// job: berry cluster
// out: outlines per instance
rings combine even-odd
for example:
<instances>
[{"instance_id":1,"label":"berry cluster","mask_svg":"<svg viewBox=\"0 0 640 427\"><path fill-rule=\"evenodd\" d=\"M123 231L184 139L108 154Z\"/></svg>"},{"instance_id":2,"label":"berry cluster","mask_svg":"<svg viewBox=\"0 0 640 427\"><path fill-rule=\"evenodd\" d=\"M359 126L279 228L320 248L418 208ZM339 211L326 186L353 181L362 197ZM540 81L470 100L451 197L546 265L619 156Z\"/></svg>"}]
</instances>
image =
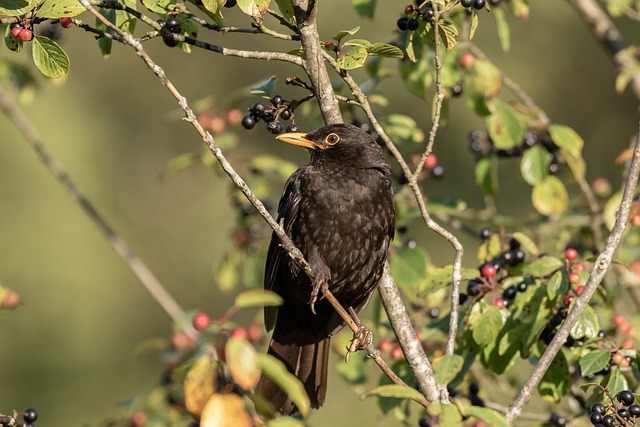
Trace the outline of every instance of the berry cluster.
<instances>
[{"instance_id":1,"label":"berry cluster","mask_svg":"<svg viewBox=\"0 0 640 427\"><path fill-rule=\"evenodd\" d=\"M477 10L480 10L484 8L487 1L485 0L461 0L460 5L465 8L470 8L472 7ZM493 6L498 6L501 2L501 0L488 0L488 3Z\"/></svg>"},{"instance_id":2,"label":"berry cluster","mask_svg":"<svg viewBox=\"0 0 640 427\"><path fill-rule=\"evenodd\" d=\"M549 153L551 157L551 161L549 167L549 173L554 174L558 172L559 168L559 161L557 155L558 147L551 139L550 135L546 133L539 135L531 131L527 131L524 136L523 140L520 144L508 149L496 149L491 138L487 133L480 130L474 130L469 133L470 150L475 154L477 159L479 159L493 153L502 158L509 158L520 157L527 150L537 144L542 145Z\"/></svg>"},{"instance_id":3,"label":"berry cluster","mask_svg":"<svg viewBox=\"0 0 640 427\"><path fill-rule=\"evenodd\" d=\"M606 406L599 402L592 405L590 409L590 421L594 426L599 427L628 426L635 425L636 420L640 415L640 405L635 404L635 396L631 390L621 390L615 397L619 404L612 402Z\"/></svg>"},{"instance_id":4,"label":"berry cluster","mask_svg":"<svg viewBox=\"0 0 640 427\"><path fill-rule=\"evenodd\" d=\"M270 100L270 104L263 104L259 102L254 104L247 115L242 118L242 126L248 130L253 129L260 120L266 121L268 131L274 134L280 134L283 130L283 126L280 120L290 120L294 121L294 116L292 103L284 100L281 95L276 95ZM299 128L294 122L286 127L286 132L299 132Z\"/></svg>"},{"instance_id":5,"label":"berry cluster","mask_svg":"<svg viewBox=\"0 0 640 427\"><path fill-rule=\"evenodd\" d=\"M397 20L397 26L400 31L414 31L418 29L420 25L418 19L429 23L434 17L434 11L432 2L427 2L422 9L418 5L416 6L410 4L405 6L404 11L404 16L403 16Z\"/></svg>"},{"instance_id":6,"label":"berry cluster","mask_svg":"<svg viewBox=\"0 0 640 427\"><path fill-rule=\"evenodd\" d=\"M393 340L381 339L378 345L378 350L382 353L388 353L391 360L395 362L399 361L404 359L404 354L399 344L398 340L394 338ZM421 343L422 347L426 349L427 345L427 341L423 340L422 333L418 330L416 330L416 337Z\"/></svg>"},{"instance_id":7,"label":"berry cluster","mask_svg":"<svg viewBox=\"0 0 640 427\"><path fill-rule=\"evenodd\" d=\"M13 37L26 42L33 40L34 36L32 29L26 28L20 23L14 23L10 25L10 32Z\"/></svg>"},{"instance_id":8,"label":"berry cluster","mask_svg":"<svg viewBox=\"0 0 640 427\"><path fill-rule=\"evenodd\" d=\"M525 259L525 254L520 247L520 242L514 238L511 238L503 251L496 257L478 266L481 276L478 278L467 281L467 294L460 293L460 304L462 304L470 297L479 299L490 292L496 293L501 287L501 281L510 275L507 267L514 267L520 265ZM518 292L525 292L529 284L526 280L516 285L511 285L503 289L500 297L494 297L493 304L500 309L507 307L515 298ZM493 231L487 228L483 228L479 234L484 241L494 235Z\"/></svg>"},{"instance_id":9,"label":"berry cluster","mask_svg":"<svg viewBox=\"0 0 640 427\"><path fill-rule=\"evenodd\" d=\"M174 47L178 45L179 41L174 39L173 34L179 34L183 32L182 24L176 16L172 16L164 23L164 27L172 34L163 34L162 39L165 45L169 47Z\"/></svg>"}]
</instances>

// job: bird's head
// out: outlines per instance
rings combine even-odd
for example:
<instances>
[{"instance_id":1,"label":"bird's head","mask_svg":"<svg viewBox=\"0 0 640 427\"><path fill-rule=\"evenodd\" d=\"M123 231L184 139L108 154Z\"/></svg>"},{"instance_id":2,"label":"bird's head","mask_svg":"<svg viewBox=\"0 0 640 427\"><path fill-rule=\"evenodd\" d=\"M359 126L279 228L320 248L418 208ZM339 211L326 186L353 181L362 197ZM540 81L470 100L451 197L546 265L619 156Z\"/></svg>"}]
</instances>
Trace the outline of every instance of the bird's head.
<instances>
[{"instance_id":1,"label":"bird's head","mask_svg":"<svg viewBox=\"0 0 640 427\"><path fill-rule=\"evenodd\" d=\"M348 124L331 124L307 133L294 132L278 135L276 138L287 143L304 147L310 150L311 163L324 163L339 164L361 169L378 168L387 173L389 172L389 166L382 152L381 148L369 134L358 127Z\"/></svg>"}]
</instances>

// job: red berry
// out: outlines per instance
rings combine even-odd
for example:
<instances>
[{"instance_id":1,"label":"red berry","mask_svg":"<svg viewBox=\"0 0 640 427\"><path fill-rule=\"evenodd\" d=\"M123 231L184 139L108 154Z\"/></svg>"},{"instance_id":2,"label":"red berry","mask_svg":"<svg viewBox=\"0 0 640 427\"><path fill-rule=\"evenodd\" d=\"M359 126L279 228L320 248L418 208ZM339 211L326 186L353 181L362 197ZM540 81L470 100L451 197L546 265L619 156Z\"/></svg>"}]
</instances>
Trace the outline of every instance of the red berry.
<instances>
[{"instance_id":1,"label":"red berry","mask_svg":"<svg viewBox=\"0 0 640 427\"><path fill-rule=\"evenodd\" d=\"M475 61L475 57L470 53L466 53L461 56L460 61L460 65L464 68L469 68L473 66Z\"/></svg>"},{"instance_id":2,"label":"red berry","mask_svg":"<svg viewBox=\"0 0 640 427\"><path fill-rule=\"evenodd\" d=\"M395 347L391 350L390 355L391 360L395 361L399 361L400 360L404 357L402 349L399 347Z\"/></svg>"},{"instance_id":3,"label":"red berry","mask_svg":"<svg viewBox=\"0 0 640 427\"><path fill-rule=\"evenodd\" d=\"M22 28L19 32L18 34L18 38L23 41L30 41L32 40L34 36L32 31L26 28Z\"/></svg>"},{"instance_id":4,"label":"red berry","mask_svg":"<svg viewBox=\"0 0 640 427\"><path fill-rule=\"evenodd\" d=\"M405 15L410 15L414 13L415 9L413 5L410 4L405 6L404 11Z\"/></svg>"},{"instance_id":5,"label":"red berry","mask_svg":"<svg viewBox=\"0 0 640 427\"><path fill-rule=\"evenodd\" d=\"M630 340L629 339L625 339L620 345L621 348L624 349L632 349L634 346L633 342Z\"/></svg>"},{"instance_id":6,"label":"red berry","mask_svg":"<svg viewBox=\"0 0 640 427\"><path fill-rule=\"evenodd\" d=\"M635 226L640 226L640 213L635 213L631 218L631 223Z\"/></svg>"},{"instance_id":7,"label":"red berry","mask_svg":"<svg viewBox=\"0 0 640 427\"><path fill-rule=\"evenodd\" d=\"M500 309L501 309L505 308L507 304L505 299L501 298L495 298L493 301L493 305Z\"/></svg>"},{"instance_id":8,"label":"red berry","mask_svg":"<svg viewBox=\"0 0 640 427\"><path fill-rule=\"evenodd\" d=\"M199 312L194 315L192 319L192 324L194 328L198 331L202 331L206 329L210 324L211 320L208 314L203 312Z\"/></svg>"},{"instance_id":9,"label":"red berry","mask_svg":"<svg viewBox=\"0 0 640 427\"><path fill-rule=\"evenodd\" d=\"M11 34L14 38L18 38L18 35L23 28L22 26L16 26L11 29Z\"/></svg>"},{"instance_id":10,"label":"red berry","mask_svg":"<svg viewBox=\"0 0 640 427\"><path fill-rule=\"evenodd\" d=\"M578 253L576 249L572 248L568 248L565 252L565 256L566 260L571 261L572 261L578 258Z\"/></svg>"},{"instance_id":11,"label":"red berry","mask_svg":"<svg viewBox=\"0 0 640 427\"><path fill-rule=\"evenodd\" d=\"M613 316L613 323L617 326L627 323L627 322L626 318L622 315L621 314L617 314Z\"/></svg>"},{"instance_id":12,"label":"red berry","mask_svg":"<svg viewBox=\"0 0 640 427\"><path fill-rule=\"evenodd\" d=\"M325 49L329 50L333 50L335 49L335 45L334 41L330 40L328 40L324 42L324 45Z\"/></svg>"},{"instance_id":13,"label":"red berry","mask_svg":"<svg viewBox=\"0 0 640 427\"><path fill-rule=\"evenodd\" d=\"M72 25L73 27L73 19L70 17L64 17L60 19L60 25L64 28L70 28Z\"/></svg>"},{"instance_id":14,"label":"red berry","mask_svg":"<svg viewBox=\"0 0 640 427\"><path fill-rule=\"evenodd\" d=\"M248 334L246 329L239 327L238 328L234 328L230 333L230 337L234 337L241 338L246 340L248 338Z\"/></svg>"},{"instance_id":15,"label":"red berry","mask_svg":"<svg viewBox=\"0 0 640 427\"><path fill-rule=\"evenodd\" d=\"M486 265L482 268L481 272L482 276L489 278L493 277L496 275L497 271L495 267L491 265Z\"/></svg>"},{"instance_id":16,"label":"red berry","mask_svg":"<svg viewBox=\"0 0 640 427\"><path fill-rule=\"evenodd\" d=\"M437 166L438 162L438 160L435 154L431 153L425 160L424 165L427 169L432 169Z\"/></svg>"},{"instance_id":17,"label":"red berry","mask_svg":"<svg viewBox=\"0 0 640 427\"><path fill-rule=\"evenodd\" d=\"M575 271L585 271L585 267L586 268L584 264L576 264L571 268Z\"/></svg>"},{"instance_id":18,"label":"red berry","mask_svg":"<svg viewBox=\"0 0 640 427\"><path fill-rule=\"evenodd\" d=\"M576 294L579 296L581 295L584 290L585 286L583 285L579 286L578 287L576 290Z\"/></svg>"},{"instance_id":19,"label":"red berry","mask_svg":"<svg viewBox=\"0 0 640 427\"><path fill-rule=\"evenodd\" d=\"M570 283L574 284L579 283L581 279L579 274L574 272L573 272L569 274L568 278Z\"/></svg>"},{"instance_id":20,"label":"red berry","mask_svg":"<svg viewBox=\"0 0 640 427\"><path fill-rule=\"evenodd\" d=\"M616 352L611 358L612 362L617 365L619 365L624 358L624 356L622 353L618 352Z\"/></svg>"},{"instance_id":21,"label":"red berry","mask_svg":"<svg viewBox=\"0 0 640 427\"><path fill-rule=\"evenodd\" d=\"M263 336L263 332L262 328L259 324L255 323L253 323L247 328L247 332L249 341L254 342L259 342L261 341Z\"/></svg>"},{"instance_id":22,"label":"red berry","mask_svg":"<svg viewBox=\"0 0 640 427\"><path fill-rule=\"evenodd\" d=\"M182 331L178 331L173 333L171 337L171 344L173 348L178 349L188 348L193 345L193 340L186 332Z\"/></svg>"},{"instance_id":23,"label":"red berry","mask_svg":"<svg viewBox=\"0 0 640 427\"><path fill-rule=\"evenodd\" d=\"M383 352L387 352L391 350L393 346L391 342L391 341L384 339L379 342L378 347L379 351Z\"/></svg>"},{"instance_id":24,"label":"red berry","mask_svg":"<svg viewBox=\"0 0 640 427\"><path fill-rule=\"evenodd\" d=\"M631 365L632 359L630 356L626 356L620 361L619 366L623 368L629 367Z\"/></svg>"},{"instance_id":25,"label":"red berry","mask_svg":"<svg viewBox=\"0 0 640 427\"><path fill-rule=\"evenodd\" d=\"M566 295L565 295L562 300L563 304L565 307L569 307L573 298L572 296Z\"/></svg>"},{"instance_id":26,"label":"red berry","mask_svg":"<svg viewBox=\"0 0 640 427\"><path fill-rule=\"evenodd\" d=\"M130 419L130 426L133 427L139 427L143 426L146 422L146 416L144 412L139 411L134 413L133 413Z\"/></svg>"}]
</instances>

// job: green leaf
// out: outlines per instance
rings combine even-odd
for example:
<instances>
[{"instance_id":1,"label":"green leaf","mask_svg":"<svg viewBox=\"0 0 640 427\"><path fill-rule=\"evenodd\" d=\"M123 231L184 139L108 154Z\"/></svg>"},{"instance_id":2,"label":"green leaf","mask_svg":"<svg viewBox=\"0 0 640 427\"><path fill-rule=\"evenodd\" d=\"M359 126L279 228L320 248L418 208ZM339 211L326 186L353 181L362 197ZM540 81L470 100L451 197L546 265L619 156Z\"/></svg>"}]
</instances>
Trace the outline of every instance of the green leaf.
<instances>
[{"instance_id":1,"label":"green leaf","mask_svg":"<svg viewBox=\"0 0 640 427\"><path fill-rule=\"evenodd\" d=\"M32 9L36 4L38 0L2 0L0 3L0 15L13 16L19 16L24 15Z\"/></svg>"},{"instance_id":2,"label":"green leaf","mask_svg":"<svg viewBox=\"0 0 640 427\"><path fill-rule=\"evenodd\" d=\"M479 263L482 263L497 257L502 251L500 237L498 234L492 234L489 238L484 240L479 246L477 252L477 258Z\"/></svg>"},{"instance_id":3,"label":"green leaf","mask_svg":"<svg viewBox=\"0 0 640 427\"><path fill-rule=\"evenodd\" d=\"M366 48L361 46L348 46L340 52L337 62L338 65L341 69L348 70L359 68L363 66L367 58L368 54Z\"/></svg>"},{"instance_id":4,"label":"green leaf","mask_svg":"<svg viewBox=\"0 0 640 427\"><path fill-rule=\"evenodd\" d=\"M437 419L440 426L460 426L462 422L462 417L456 405L448 404L433 403L428 406L428 412L431 417Z\"/></svg>"},{"instance_id":5,"label":"green leaf","mask_svg":"<svg viewBox=\"0 0 640 427\"><path fill-rule=\"evenodd\" d=\"M270 306L277 306L282 305L284 301L281 296L276 293L266 290L253 289L253 290L244 291L236 296L234 303L235 306L239 308Z\"/></svg>"},{"instance_id":6,"label":"green leaf","mask_svg":"<svg viewBox=\"0 0 640 427\"><path fill-rule=\"evenodd\" d=\"M380 119L380 124L386 131L389 137L397 143L399 143L414 147L420 144L424 141L424 134L413 119L405 115L397 114L390 114Z\"/></svg>"},{"instance_id":7,"label":"green leaf","mask_svg":"<svg viewBox=\"0 0 640 427\"><path fill-rule=\"evenodd\" d=\"M169 160L168 164L164 168L160 175L160 179L165 179L173 175L178 172L186 169L196 164L200 164L200 155L195 153L183 153Z\"/></svg>"},{"instance_id":8,"label":"green leaf","mask_svg":"<svg viewBox=\"0 0 640 427\"><path fill-rule=\"evenodd\" d=\"M545 373L538 387L539 392L542 398L545 400L553 402L557 402L564 396L569 394L572 382L569 372L568 363L563 352L559 352L554 359L549 368Z\"/></svg>"},{"instance_id":9,"label":"green leaf","mask_svg":"<svg viewBox=\"0 0 640 427\"><path fill-rule=\"evenodd\" d=\"M520 243L521 247L524 251L529 253L535 256L539 256L539 249L535 243L530 237L523 233L519 232L512 233L512 237Z\"/></svg>"},{"instance_id":10,"label":"green leaf","mask_svg":"<svg viewBox=\"0 0 640 427\"><path fill-rule=\"evenodd\" d=\"M509 427L511 426L500 413L492 409L484 407L473 406L469 403L461 400L460 405L463 416L477 419L483 421L487 425L493 427Z\"/></svg>"},{"instance_id":11,"label":"green leaf","mask_svg":"<svg viewBox=\"0 0 640 427\"><path fill-rule=\"evenodd\" d=\"M411 248L407 247L403 247L394 254L389 261L392 274L399 287L413 287L417 286L425 279L427 271L428 257L427 253L420 247Z\"/></svg>"},{"instance_id":12,"label":"green leaf","mask_svg":"<svg viewBox=\"0 0 640 427\"><path fill-rule=\"evenodd\" d=\"M481 316L477 324L473 325L473 340L480 345L485 345L494 342L498 335L503 325L503 318L498 308L494 306L488 306Z\"/></svg>"},{"instance_id":13,"label":"green leaf","mask_svg":"<svg viewBox=\"0 0 640 427\"><path fill-rule=\"evenodd\" d=\"M69 71L69 59L65 51L54 41L44 36L37 36L33 39L32 46L32 57L37 68L46 76L52 78L58 78L63 76Z\"/></svg>"},{"instance_id":14,"label":"green leaf","mask_svg":"<svg viewBox=\"0 0 640 427\"><path fill-rule=\"evenodd\" d=\"M262 96L270 99L277 84L278 79L275 75L271 75L265 83L262 84L251 89L250 92L252 94Z\"/></svg>"},{"instance_id":15,"label":"green leaf","mask_svg":"<svg viewBox=\"0 0 640 427\"><path fill-rule=\"evenodd\" d=\"M592 350L587 353L579 359L579 364L581 373L583 377L589 376L598 372L605 368L609 363L611 354L609 350Z\"/></svg>"},{"instance_id":16,"label":"green leaf","mask_svg":"<svg viewBox=\"0 0 640 427\"><path fill-rule=\"evenodd\" d=\"M272 419L267 422L267 427L306 427L303 421L290 417L277 417Z\"/></svg>"},{"instance_id":17,"label":"green leaf","mask_svg":"<svg viewBox=\"0 0 640 427\"><path fill-rule=\"evenodd\" d=\"M208 400L215 392L214 386L216 378L216 374L212 360L208 355L204 355L195 360L184 378L184 395L186 408L192 414L200 416Z\"/></svg>"},{"instance_id":18,"label":"green leaf","mask_svg":"<svg viewBox=\"0 0 640 427\"><path fill-rule=\"evenodd\" d=\"M403 385L394 384L385 385L379 386L363 394L360 399L362 399L374 396L385 397L397 398L402 399L407 399L424 400L424 396L417 390L411 387Z\"/></svg>"},{"instance_id":19,"label":"green leaf","mask_svg":"<svg viewBox=\"0 0 640 427\"><path fill-rule=\"evenodd\" d=\"M544 181L534 186L532 193L532 203L534 207L540 214L549 216L559 214L565 211L568 206L569 199L567 191L563 183L556 176L547 176Z\"/></svg>"},{"instance_id":20,"label":"green leaf","mask_svg":"<svg viewBox=\"0 0 640 427\"><path fill-rule=\"evenodd\" d=\"M516 17L525 21L529 18L529 9L528 0L510 0L508 4L513 13Z\"/></svg>"},{"instance_id":21,"label":"green leaf","mask_svg":"<svg viewBox=\"0 0 640 427\"><path fill-rule=\"evenodd\" d=\"M173 2L173 0L141 0L141 4L149 10L155 13L162 15L166 14L170 6ZM204 7L204 1L203 4Z\"/></svg>"},{"instance_id":22,"label":"green leaf","mask_svg":"<svg viewBox=\"0 0 640 427\"><path fill-rule=\"evenodd\" d=\"M570 127L562 125L550 125L548 129L550 135L554 143L560 148L570 153L575 156L580 157L582 154L584 143L583 139Z\"/></svg>"},{"instance_id":23,"label":"green leaf","mask_svg":"<svg viewBox=\"0 0 640 427\"><path fill-rule=\"evenodd\" d=\"M568 278L565 269L557 270L550 279L547 285L547 293L550 299L555 299L557 296L565 294L569 288Z\"/></svg>"},{"instance_id":24,"label":"green leaf","mask_svg":"<svg viewBox=\"0 0 640 427\"><path fill-rule=\"evenodd\" d=\"M614 396L621 391L629 389L628 383L626 377L622 374L617 366L612 366L611 372L606 387L610 390L608 390L611 395Z\"/></svg>"},{"instance_id":25,"label":"green leaf","mask_svg":"<svg viewBox=\"0 0 640 427\"><path fill-rule=\"evenodd\" d=\"M275 0L279 10L282 16L290 23L295 25L296 21L294 11L290 0Z\"/></svg>"},{"instance_id":26,"label":"green leaf","mask_svg":"<svg viewBox=\"0 0 640 427\"><path fill-rule=\"evenodd\" d=\"M40 18L51 18L72 17L76 16L85 11L84 6L77 0L45 0L38 9L37 16Z\"/></svg>"},{"instance_id":27,"label":"green leaf","mask_svg":"<svg viewBox=\"0 0 640 427\"><path fill-rule=\"evenodd\" d=\"M263 19L266 11L271 1L272 0L238 0L237 2L238 6L244 13L257 19Z\"/></svg>"},{"instance_id":28,"label":"green leaf","mask_svg":"<svg viewBox=\"0 0 640 427\"><path fill-rule=\"evenodd\" d=\"M476 184L480 187L485 194L496 197L498 189L497 164L495 157L494 155L480 159L477 163L475 169Z\"/></svg>"},{"instance_id":29,"label":"green leaf","mask_svg":"<svg viewBox=\"0 0 640 427\"><path fill-rule=\"evenodd\" d=\"M509 26L506 19L504 11L500 8L496 7L497 8L492 8L492 14L495 19L498 36L503 53L508 53L510 49L510 33Z\"/></svg>"},{"instance_id":30,"label":"green leaf","mask_svg":"<svg viewBox=\"0 0 640 427\"><path fill-rule=\"evenodd\" d=\"M233 380L245 390L251 390L257 383L260 377L261 370L258 364L256 349L246 340L239 337L230 337L225 346L225 350L227 366Z\"/></svg>"},{"instance_id":31,"label":"green leaf","mask_svg":"<svg viewBox=\"0 0 640 427\"><path fill-rule=\"evenodd\" d=\"M310 409L310 401L303 385L297 377L290 373L284 363L272 356L267 354L257 353L257 359L258 363L263 373L280 387L295 404L302 415L307 415Z\"/></svg>"},{"instance_id":32,"label":"green leaf","mask_svg":"<svg viewBox=\"0 0 640 427\"><path fill-rule=\"evenodd\" d=\"M348 35L355 35L360 29L359 25L349 30L342 30L338 32L332 36L332 39L339 41L343 38Z\"/></svg>"},{"instance_id":33,"label":"green leaf","mask_svg":"<svg viewBox=\"0 0 640 427\"><path fill-rule=\"evenodd\" d=\"M522 177L528 184L533 186L543 181L549 173L549 166L551 162L548 155L548 151L540 145L535 145L524 152L520 164L520 169Z\"/></svg>"},{"instance_id":34,"label":"green leaf","mask_svg":"<svg viewBox=\"0 0 640 427\"><path fill-rule=\"evenodd\" d=\"M111 53L112 43L112 39L105 37L100 37L97 39L99 48L101 53L105 59L109 57ZM107 20L115 25L116 21L116 10L112 9L100 8L99 10L100 14L104 16ZM97 29L104 32L108 34L113 34L112 30L105 25L102 21L96 18L95 23Z\"/></svg>"},{"instance_id":35,"label":"green leaf","mask_svg":"<svg viewBox=\"0 0 640 427\"><path fill-rule=\"evenodd\" d=\"M507 149L512 148L520 144L525 134L525 129L518 117L515 110L509 105L498 99L493 99L488 105L491 115L486 118L488 132L495 147L499 149Z\"/></svg>"},{"instance_id":36,"label":"green leaf","mask_svg":"<svg viewBox=\"0 0 640 427\"><path fill-rule=\"evenodd\" d=\"M623 194L622 189L612 195L606 203L603 212L603 217L605 224L610 231L613 227L616 219L616 215L622 201Z\"/></svg>"},{"instance_id":37,"label":"green leaf","mask_svg":"<svg viewBox=\"0 0 640 427\"><path fill-rule=\"evenodd\" d=\"M358 46L367 49L371 46L371 42L365 39L351 39L343 43L343 46Z\"/></svg>"},{"instance_id":38,"label":"green leaf","mask_svg":"<svg viewBox=\"0 0 640 427\"><path fill-rule=\"evenodd\" d=\"M403 82L405 87L408 91L421 98L426 99L427 90L431 85L433 81L433 77L427 61L424 59L416 62L408 61L402 61L400 65L400 70Z\"/></svg>"},{"instance_id":39,"label":"green leaf","mask_svg":"<svg viewBox=\"0 0 640 427\"><path fill-rule=\"evenodd\" d=\"M352 3L356 10L359 16L366 18L373 18L374 16L377 0L352 0Z\"/></svg>"},{"instance_id":40,"label":"green leaf","mask_svg":"<svg viewBox=\"0 0 640 427\"><path fill-rule=\"evenodd\" d=\"M365 383L368 377L369 365L366 355L361 352L350 355L348 364L342 356L337 363L336 370L343 378L346 381L351 385L356 385ZM345 345L339 347L344 348L348 347L349 342L346 342ZM338 348L334 341L334 348Z\"/></svg>"},{"instance_id":41,"label":"green leaf","mask_svg":"<svg viewBox=\"0 0 640 427\"><path fill-rule=\"evenodd\" d=\"M592 338L596 337L600 329L598 318L592 306L586 305L578 320L573 326L571 330L571 336L575 339L588 338Z\"/></svg>"},{"instance_id":42,"label":"green leaf","mask_svg":"<svg viewBox=\"0 0 640 427\"><path fill-rule=\"evenodd\" d=\"M434 361L433 366L436 383L441 385L445 385L452 381L455 378L462 368L464 363L464 358L459 355L445 355Z\"/></svg>"},{"instance_id":43,"label":"green leaf","mask_svg":"<svg viewBox=\"0 0 640 427\"><path fill-rule=\"evenodd\" d=\"M469 33L469 40L473 40L474 36L478 26L478 18L477 14L474 13L472 17L470 30Z\"/></svg>"},{"instance_id":44,"label":"green leaf","mask_svg":"<svg viewBox=\"0 0 640 427\"><path fill-rule=\"evenodd\" d=\"M476 59L473 68L477 74L471 79L472 86L481 91L485 98L493 98L500 92L501 86L501 78L499 70L490 62L485 60Z\"/></svg>"},{"instance_id":45,"label":"green leaf","mask_svg":"<svg viewBox=\"0 0 640 427\"><path fill-rule=\"evenodd\" d=\"M429 270L425 280L420 284L419 291L420 294L428 294L449 286L452 284L452 275L453 267L450 265L444 267L431 269ZM462 268L461 270L462 280L467 280L475 278L479 276L479 273L477 269Z\"/></svg>"},{"instance_id":46,"label":"green leaf","mask_svg":"<svg viewBox=\"0 0 640 427\"><path fill-rule=\"evenodd\" d=\"M564 262L557 258L549 256L545 256L538 259L527 265L523 269L523 273L528 274L534 277L544 277L548 276L552 274L564 266Z\"/></svg>"},{"instance_id":47,"label":"green leaf","mask_svg":"<svg viewBox=\"0 0 640 427\"><path fill-rule=\"evenodd\" d=\"M584 179L586 171L586 166L584 158L580 155L577 156L563 149L559 150L561 156L569 167L573 175L578 179Z\"/></svg>"},{"instance_id":48,"label":"green leaf","mask_svg":"<svg viewBox=\"0 0 640 427\"><path fill-rule=\"evenodd\" d=\"M383 43L373 43L367 48L367 52L371 55L375 55L383 57L394 58L403 58L404 54L401 49L395 46L389 44Z\"/></svg>"},{"instance_id":49,"label":"green leaf","mask_svg":"<svg viewBox=\"0 0 640 427\"><path fill-rule=\"evenodd\" d=\"M448 51L452 50L455 46L457 42L458 34L458 30L456 26L452 23L441 18L438 23L438 27L445 44L446 50Z\"/></svg>"}]
</instances>

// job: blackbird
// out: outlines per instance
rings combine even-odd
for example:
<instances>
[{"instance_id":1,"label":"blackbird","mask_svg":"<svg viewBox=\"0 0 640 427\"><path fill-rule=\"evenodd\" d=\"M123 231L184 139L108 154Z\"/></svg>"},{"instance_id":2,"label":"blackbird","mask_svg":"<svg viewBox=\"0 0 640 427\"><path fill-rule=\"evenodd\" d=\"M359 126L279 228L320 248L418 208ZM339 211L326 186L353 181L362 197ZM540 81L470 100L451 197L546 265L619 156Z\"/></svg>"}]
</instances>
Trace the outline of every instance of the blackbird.
<instances>
[{"instance_id":1,"label":"blackbird","mask_svg":"<svg viewBox=\"0 0 640 427\"><path fill-rule=\"evenodd\" d=\"M266 307L264 311L266 330L274 329L267 353L283 362L289 371L301 380L314 408L318 408L325 402L330 338L344 326L343 320L322 295L320 287L326 285L345 309L353 308L356 313L367 304L382 274L395 226L395 215L389 165L380 147L369 134L355 126L346 124L332 124L307 133L287 133L279 135L277 139L309 149L310 162L293 173L287 181L278 209L278 221L309 264L315 276L313 282L285 251L274 232L267 254L264 282L265 289L276 292L283 297L284 303L278 307ZM285 416L298 411L289 397L269 378L262 374L254 392L269 401L274 409Z\"/></svg>"}]
</instances>

